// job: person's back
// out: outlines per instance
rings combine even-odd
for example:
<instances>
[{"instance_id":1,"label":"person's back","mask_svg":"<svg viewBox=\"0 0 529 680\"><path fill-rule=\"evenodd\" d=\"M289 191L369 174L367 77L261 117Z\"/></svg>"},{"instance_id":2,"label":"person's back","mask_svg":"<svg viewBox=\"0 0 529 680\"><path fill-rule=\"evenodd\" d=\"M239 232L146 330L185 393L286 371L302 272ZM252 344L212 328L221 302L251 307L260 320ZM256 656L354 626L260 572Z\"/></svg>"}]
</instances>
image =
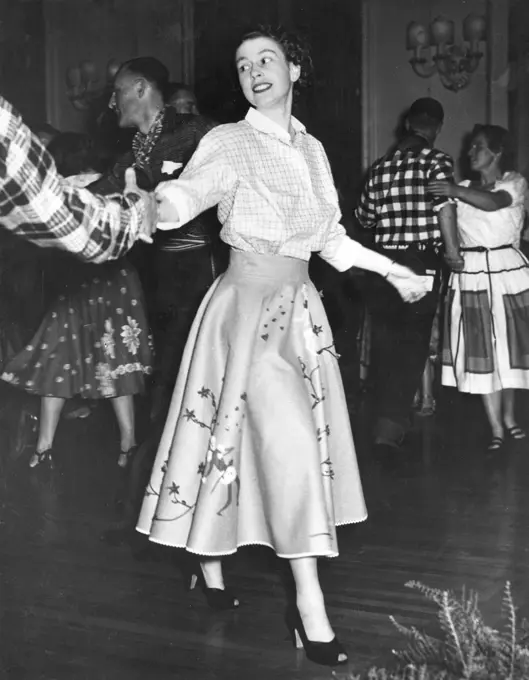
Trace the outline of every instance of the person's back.
<instances>
[{"instance_id":1,"label":"person's back","mask_svg":"<svg viewBox=\"0 0 529 680\"><path fill-rule=\"evenodd\" d=\"M411 308L404 306L385 281L372 279L368 291L368 304L371 313L374 362L377 397L377 422L375 430L375 444L392 447L400 446L410 425L409 418L414 396L426 363L433 321L438 302L443 248L446 261L452 266L460 266L454 206L450 199L434 196L428 192L428 183L437 180L453 180L453 162L449 155L434 147L444 116L442 106L434 99L424 98L413 103L406 118L407 132L394 148L372 166L355 216L363 227L374 230L376 244L381 252L419 273L432 275L432 292Z\"/></svg>"},{"instance_id":2,"label":"person's back","mask_svg":"<svg viewBox=\"0 0 529 680\"><path fill-rule=\"evenodd\" d=\"M415 243L441 244L442 236L438 213L448 202L445 198L434 198L428 191L428 182L438 180L453 180L453 162L449 155L435 148L434 144L442 126L444 115L442 107L436 100L426 98L418 100L411 106L406 119L406 133L392 150L373 164L355 216L365 228L375 228L375 242L393 246Z\"/></svg>"},{"instance_id":3,"label":"person's back","mask_svg":"<svg viewBox=\"0 0 529 680\"><path fill-rule=\"evenodd\" d=\"M370 226L375 222L375 242L382 244L393 244L419 242L441 243L441 233L436 211L446 203L446 199L435 198L428 193L428 182L438 177L453 177L451 158L445 153L429 145L426 139L411 133L394 150L377 161L372 167L370 178L370 192L375 205L374 214L372 208L363 201L360 205L356 214L365 226Z\"/></svg>"}]
</instances>

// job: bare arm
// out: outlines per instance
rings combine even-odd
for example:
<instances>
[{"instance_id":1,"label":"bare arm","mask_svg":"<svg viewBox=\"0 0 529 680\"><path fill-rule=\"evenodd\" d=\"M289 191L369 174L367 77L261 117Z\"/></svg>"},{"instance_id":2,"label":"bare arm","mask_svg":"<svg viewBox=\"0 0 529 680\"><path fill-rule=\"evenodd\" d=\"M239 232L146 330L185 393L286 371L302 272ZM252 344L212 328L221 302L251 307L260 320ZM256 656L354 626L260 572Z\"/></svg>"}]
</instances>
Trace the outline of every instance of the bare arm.
<instances>
[{"instance_id":1,"label":"bare arm","mask_svg":"<svg viewBox=\"0 0 529 680\"><path fill-rule=\"evenodd\" d=\"M506 191L497 191L493 192L477 188L465 187L457 185L454 197L484 211L493 212L510 206L513 201L512 196Z\"/></svg>"},{"instance_id":2,"label":"bare arm","mask_svg":"<svg viewBox=\"0 0 529 680\"><path fill-rule=\"evenodd\" d=\"M445 259L449 267L456 271L461 271L464 265L464 261L460 254L459 247L459 242L457 230L457 218L456 205L453 203L447 203L438 211L438 220L445 247Z\"/></svg>"},{"instance_id":3,"label":"bare arm","mask_svg":"<svg viewBox=\"0 0 529 680\"><path fill-rule=\"evenodd\" d=\"M504 190L496 191L491 191L479 188L475 188L458 185L448 181L432 181L428 187L429 191L435 196L444 196L457 199L486 212L493 212L512 205L513 199L510 193Z\"/></svg>"}]
</instances>

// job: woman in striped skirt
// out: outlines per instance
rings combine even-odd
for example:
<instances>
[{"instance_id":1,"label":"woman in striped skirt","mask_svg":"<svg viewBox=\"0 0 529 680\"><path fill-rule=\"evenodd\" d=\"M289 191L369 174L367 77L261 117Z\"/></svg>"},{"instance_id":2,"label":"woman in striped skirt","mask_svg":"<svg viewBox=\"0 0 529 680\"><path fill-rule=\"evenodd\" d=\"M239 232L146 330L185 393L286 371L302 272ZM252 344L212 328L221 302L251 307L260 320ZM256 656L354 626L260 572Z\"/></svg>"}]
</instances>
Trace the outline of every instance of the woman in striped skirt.
<instances>
[{"instance_id":1,"label":"woman in striped skirt","mask_svg":"<svg viewBox=\"0 0 529 680\"><path fill-rule=\"evenodd\" d=\"M525 215L524 203L527 186L525 179L513 169L510 157L508 131L498 126L485 125L474 127L469 154L472 171L480 174L476 183L466 180L457 185L446 182L433 182L430 186L431 194L453 197L457 202L458 227L465 264L462 273L453 273L450 280L445 318L442 379L443 385L457 387L459 391L482 395L492 433L488 451L500 451L504 446L506 438L522 440L527 435L515 420L515 389L529 389L529 262L518 248Z\"/></svg>"}]
</instances>

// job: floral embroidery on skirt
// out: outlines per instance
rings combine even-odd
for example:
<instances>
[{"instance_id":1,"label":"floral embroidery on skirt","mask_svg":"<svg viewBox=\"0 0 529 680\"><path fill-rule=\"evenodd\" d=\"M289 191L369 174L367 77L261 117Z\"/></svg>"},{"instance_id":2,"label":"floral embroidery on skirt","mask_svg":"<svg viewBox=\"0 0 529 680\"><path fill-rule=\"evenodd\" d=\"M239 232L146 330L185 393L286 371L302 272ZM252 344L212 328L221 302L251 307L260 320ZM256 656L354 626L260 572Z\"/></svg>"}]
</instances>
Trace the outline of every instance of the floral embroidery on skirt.
<instances>
[{"instance_id":1,"label":"floral embroidery on skirt","mask_svg":"<svg viewBox=\"0 0 529 680\"><path fill-rule=\"evenodd\" d=\"M150 535L151 540L205 555L231 554L243 545L258 544L272 547L279 556L337 555L336 525L363 521L367 517L347 408L332 337L319 294L309 280L307 263L293 258L232 252L228 272L217 280L204 299L188 339L167 420L138 523L139 531Z\"/></svg>"},{"instance_id":2,"label":"floral embroidery on skirt","mask_svg":"<svg viewBox=\"0 0 529 680\"><path fill-rule=\"evenodd\" d=\"M122 263L101 264L101 276L91 276L68 293L59 296L46 315L29 345L9 361L0 378L33 394L66 398L76 395L92 399L132 395L143 391L145 379L152 371L152 343L147 320L140 281L134 269Z\"/></svg>"}]
</instances>

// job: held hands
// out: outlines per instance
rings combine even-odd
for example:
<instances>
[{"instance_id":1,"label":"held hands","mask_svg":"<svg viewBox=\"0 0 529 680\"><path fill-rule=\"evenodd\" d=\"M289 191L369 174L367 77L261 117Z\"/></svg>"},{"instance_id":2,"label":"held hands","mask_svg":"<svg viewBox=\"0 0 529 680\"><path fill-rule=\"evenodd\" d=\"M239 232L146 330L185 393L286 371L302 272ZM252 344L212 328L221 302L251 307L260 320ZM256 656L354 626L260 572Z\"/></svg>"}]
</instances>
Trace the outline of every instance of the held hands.
<instances>
[{"instance_id":1,"label":"held hands","mask_svg":"<svg viewBox=\"0 0 529 680\"><path fill-rule=\"evenodd\" d=\"M153 243L152 235L156 229L156 202L153 194L138 188L136 178L136 174L134 168L127 168L125 175L125 187L123 192L125 196L130 193L134 194L140 197L144 205L145 211L138 235L138 239L150 244Z\"/></svg>"},{"instance_id":2,"label":"held hands","mask_svg":"<svg viewBox=\"0 0 529 680\"><path fill-rule=\"evenodd\" d=\"M426 294L432 290L433 280L432 276L423 276L415 274L412 270L397 263L392 264L386 277L389 283L394 286L404 301L411 303L416 302L423 298Z\"/></svg>"},{"instance_id":3,"label":"held hands","mask_svg":"<svg viewBox=\"0 0 529 680\"><path fill-rule=\"evenodd\" d=\"M162 229L162 230L173 229L179 226L180 218L176 206L171 197L171 188L172 184L171 180L166 182L162 182L155 188L155 193L157 204L157 212L158 228Z\"/></svg>"},{"instance_id":4,"label":"held hands","mask_svg":"<svg viewBox=\"0 0 529 680\"><path fill-rule=\"evenodd\" d=\"M451 270L455 272L459 272L463 271L464 267L464 259L460 252L456 250L447 250L444 255L444 259L447 265Z\"/></svg>"}]
</instances>

